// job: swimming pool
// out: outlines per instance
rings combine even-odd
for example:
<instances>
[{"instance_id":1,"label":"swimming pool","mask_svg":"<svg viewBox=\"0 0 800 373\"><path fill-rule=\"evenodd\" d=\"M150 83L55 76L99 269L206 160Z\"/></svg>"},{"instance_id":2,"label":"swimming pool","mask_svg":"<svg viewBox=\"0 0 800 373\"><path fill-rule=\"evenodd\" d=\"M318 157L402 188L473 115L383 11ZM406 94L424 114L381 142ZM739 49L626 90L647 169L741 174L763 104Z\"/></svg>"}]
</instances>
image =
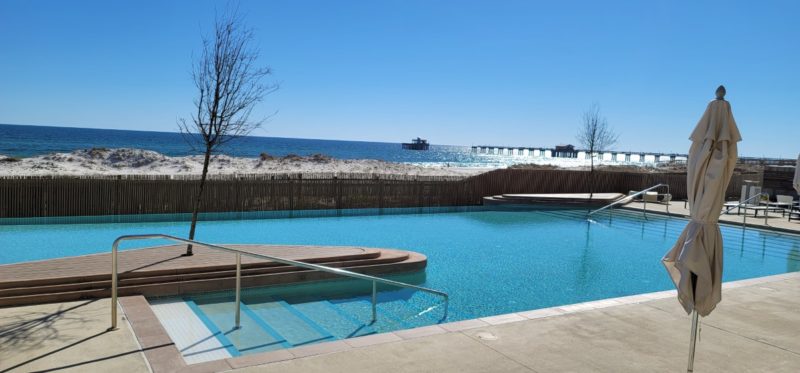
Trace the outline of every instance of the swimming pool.
<instances>
[{"instance_id":1,"label":"swimming pool","mask_svg":"<svg viewBox=\"0 0 800 373\"><path fill-rule=\"evenodd\" d=\"M178 304L224 338L220 344L230 356L437 323L468 319L614 297L671 289L672 285L660 261L685 226L686 219L649 214L645 221L640 213L622 210L587 221L585 210L555 208L523 211L476 211L451 213L209 221L199 223L197 239L205 242L329 245L346 245L401 249L421 252L429 258L425 274L402 275L395 278L449 293L451 309L444 320L440 299L429 294L406 290L384 289L379 295L379 322L370 326L369 283L352 280L248 290L243 293L243 328L232 332L232 292L217 293L151 300L156 308ZM28 225L0 226L3 248L0 263L109 251L111 242L119 235L156 232L184 236L189 225L185 222L158 222L148 223ZM795 271L800 271L800 236L723 225L725 271L724 282ZM296 325L289 330L277 330L275 325ZM150 246L161 242L149 241L137 245Z\"/></svg>"}]
</instances>

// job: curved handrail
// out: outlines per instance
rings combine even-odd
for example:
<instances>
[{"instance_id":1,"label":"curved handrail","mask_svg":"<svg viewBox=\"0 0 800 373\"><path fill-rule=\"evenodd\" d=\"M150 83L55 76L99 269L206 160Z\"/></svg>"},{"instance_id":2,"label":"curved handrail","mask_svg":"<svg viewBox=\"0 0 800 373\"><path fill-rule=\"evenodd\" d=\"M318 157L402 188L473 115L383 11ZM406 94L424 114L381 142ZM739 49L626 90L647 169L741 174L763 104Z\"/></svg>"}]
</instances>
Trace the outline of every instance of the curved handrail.
<instances>
[{"instance_id":1,"label":"curved handrail","mask_svg":"<svg viewBox=\"0 0 800 373\"><path fill-rule=\"evenodd\" d=\"M589 212L587 216L590 216L596 213L607 209L622 203L627 203L635 197L657 188L667 186L665 187L669 188L669 184L662 184L658 184L638 192L631 195L626 196L618 200L600 208Z\"/></svg>"},{"instance_id":2,"label":"curved handrail","mask_svg":"<svg viewBox=\"0 0 800 373\"><path fill-rule=\"evenodd\" d=\"M326 272L343 276L366 280L373 282L372 304L373 320L376 321L376 283L381 283L399 287L409 288L444 297L444 318L448 315L449 297L447 293L441 291L401 282L377 277L342 269L261 254L252 253L223 246L196 241L163 234L141 234L139 235L124 235L117 238L112 244L112 310L111 330L116 330L117 322L118 264L117 256L119 243L123 241L151 239L163 239L195 245L236 254L237 258L236 267L237 272L236 285L236 327L239 328L241 263L241 255L264 259L288 265Z\"/></svg>"}]
</instances>

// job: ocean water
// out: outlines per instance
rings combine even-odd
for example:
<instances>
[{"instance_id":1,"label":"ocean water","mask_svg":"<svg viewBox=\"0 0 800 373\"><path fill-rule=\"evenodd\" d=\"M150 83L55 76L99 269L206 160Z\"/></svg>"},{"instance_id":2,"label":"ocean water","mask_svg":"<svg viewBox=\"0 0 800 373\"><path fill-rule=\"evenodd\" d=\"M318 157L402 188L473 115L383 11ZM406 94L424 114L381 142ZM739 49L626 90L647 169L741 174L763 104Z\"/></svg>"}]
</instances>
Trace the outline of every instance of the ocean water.
<instances>
[{"instance_id":1,"label":"ocean water","mask_svg":"<svg viewBox=\"0 0 800 373\"><path fill-rule=\"evenodd\" d=\"M431 145L429 151L402 150L400 143L324 140L249 136L234 140L222 149L222 153L233 156L246 157L257 157L263 152L276 156L284 156L290 154L302 155L323 154L341 159L369 159L418 164L435 164L470 167L497 167L517 163L526 163L523 157L472 154L469 146ZM58 127L9 125L0 123L0 154L10 156L25 157L97 147L114 148L136 148L152 150L170 156L183 156L195 154L180 133ZM411 139L397 139L401 141L408 141Z\"/></svg>"}]
</instances>

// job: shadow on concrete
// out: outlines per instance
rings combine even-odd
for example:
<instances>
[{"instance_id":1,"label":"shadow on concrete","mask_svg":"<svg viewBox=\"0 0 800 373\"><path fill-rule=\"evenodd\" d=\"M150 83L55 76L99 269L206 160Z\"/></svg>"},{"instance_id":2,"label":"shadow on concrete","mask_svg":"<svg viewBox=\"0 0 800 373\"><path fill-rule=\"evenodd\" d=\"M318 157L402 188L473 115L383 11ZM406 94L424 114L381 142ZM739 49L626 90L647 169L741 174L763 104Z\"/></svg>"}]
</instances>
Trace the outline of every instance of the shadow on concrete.
<instances>
[{"instance_id":1,"label":"shadow on concrete","mask_svg":"<svg viewBox=\"0 0 800 373\"><path fill-rule=\"evenodd\" d=\"M42 370L32 371L30 372L49 372L72 368L88 364L90 364L136 353L141 353L147 350L155 349L172 345L172 343L167 343L142 349L138 349L107 356L84 361L67 365ZM4 370L0 371L0 373L4 373L19 368L36 361L59 352L63 351L92 339L103 335L109 332L108 330L101 332L74 342L36 357L20 363Z\"/></svg>"},{"instance_id":2,"label":"shadow on concrete","mask_svg":"<svg viewBox=\"0 0 800 373\"><path fill-rule=\"evenodd\" d=\"M58 321L68 320L77 322L79 327L88 321L78 317L67 316L69 312L88 305L96 301L95 299L65 308L63 304L59 306L58 310L54 312L48 313L41 312L39 316L32 319L30 313L23 315L18 315L0 319L0 349L6 350L34 348L45 341L56 340L59 338L59 333L54 324Z\"/></svg>"}]
</instances>

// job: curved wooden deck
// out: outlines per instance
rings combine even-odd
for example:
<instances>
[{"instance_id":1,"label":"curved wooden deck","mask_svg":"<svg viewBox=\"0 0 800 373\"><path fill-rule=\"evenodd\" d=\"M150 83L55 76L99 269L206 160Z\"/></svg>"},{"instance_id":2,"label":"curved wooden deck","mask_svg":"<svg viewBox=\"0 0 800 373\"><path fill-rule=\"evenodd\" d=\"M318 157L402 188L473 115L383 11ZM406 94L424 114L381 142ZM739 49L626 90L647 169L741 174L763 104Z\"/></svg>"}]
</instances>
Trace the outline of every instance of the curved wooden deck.
<instances>
[{"instance_id":1,"label":"curved wooden deck","mask_svg":"<svg viewBox=\"0 0 800 373\"><path fill-rule=\"evenodd\" d=\"M173 295L195 292L231 289L235 286L235 254L195 246L193 257L182 256L186 245L171 245L142 249L119 251L119 294L152 296ZM0 307L5 306L57 302L89 298L108 297L110 292L111 255L106 253L4 265L0 265ZM406 272L423 269L426 264L426 257L418 253L394 250L357 247L250 245L223 245L249 252L348 269L363 273L380 274ZM286 265L266 260L242 256L242 286L247 287L310 281L338 277L335 275Z\"/></svg>"},{"instance_id":2,"label":"curved wooden deck","mask_svg":"<svg viewBox=\"0 0 800 373\"><path fill-rule=\"evenodd\" d=\"M602 206L616 201L626 196L619 193L596 193L592 194L586 193L551 193L547 194L506 194L483 197L483 205L566 205L589 206Z\"/></svg>"}]
</instances>

